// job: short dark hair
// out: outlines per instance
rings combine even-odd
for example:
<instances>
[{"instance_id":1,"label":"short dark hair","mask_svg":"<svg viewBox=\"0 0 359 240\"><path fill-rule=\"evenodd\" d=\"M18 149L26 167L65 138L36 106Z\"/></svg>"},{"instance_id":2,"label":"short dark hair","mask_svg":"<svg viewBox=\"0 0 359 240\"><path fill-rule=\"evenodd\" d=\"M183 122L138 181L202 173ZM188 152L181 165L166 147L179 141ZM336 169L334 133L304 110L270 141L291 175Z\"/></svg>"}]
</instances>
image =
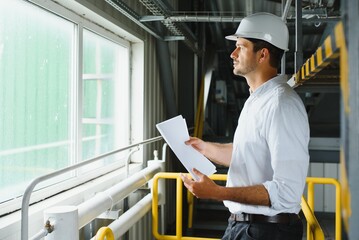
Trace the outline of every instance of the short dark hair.
<instances>
[{"instance_id":1,"label":"short dark hair","mask_svg":"<svg viewBox=\"0 0 359 240\"><path fill-rule=\"evenodd\" d=\"M272 67L277 68L280 66L281 59L284 53L284 50L280 49L269 43L265 41L259 39L247 38L245 38L253 43L253 51L256 52L264 48L268 49L268 50L270 54L270 60L269 62Z\"/></svg>"}]
</instances>

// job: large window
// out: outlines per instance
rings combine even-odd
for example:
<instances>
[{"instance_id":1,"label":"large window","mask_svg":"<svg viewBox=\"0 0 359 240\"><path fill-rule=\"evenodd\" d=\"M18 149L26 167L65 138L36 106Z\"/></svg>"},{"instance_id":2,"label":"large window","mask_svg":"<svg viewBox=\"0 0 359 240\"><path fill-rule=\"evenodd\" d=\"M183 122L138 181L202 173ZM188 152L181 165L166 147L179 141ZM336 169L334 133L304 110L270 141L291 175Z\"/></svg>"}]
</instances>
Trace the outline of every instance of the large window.
<instances>
[{"instance_id":1,"label":"large window","mask_svg":"<svg viewBox=\"0 0 359 240\"><path fill-rule=\"evenodd\" d=\"M23 194L25 188L33 178L48 173L129 144L129 47L117 41L101 34L90 28L86 28L22 0L13 0L9 1L0 1L0 203ZM58 181L75 176L80 172L75 172L57 179ZM114 159L104 159L96 168L112 161Z\"/></svg>"},{"instance_id":2,"label":"large window","mask_svg":"<svg viewBox=\"0 0 359 240\"><path fill-rule=\"evenodd\" d=\"M128 60L129 58L127 49L88 30L84 30L83 35L83 93L82 150L82 159L88 159L113 150L117 147L129 144L129 119L128 115L129 111L129 96L128 71L129 67ZM102 164L108 163L112 160L116 160L121 154L120 152L115 158L107 159ZM86 168L88 170L97 168L102 163L98 163Z\"/></svg>"},{"instance_id":3,"label":"large window","mask_svg":"<svg viewBox=\"0 0 359 240\"><path fill-rule=\"evenodd\" d=\"M129 103L129 93L128 72L129 66L128 62L129 58L127 49L104 38L88 30L84 30L83 35L83 117L82 133L83 137L82 145L83 159L88 159L93 157L110 151L117 147L126 145L129 141L128 121ZM90 167L95 169L95 164Z\"/></svg>"}]
</instances>

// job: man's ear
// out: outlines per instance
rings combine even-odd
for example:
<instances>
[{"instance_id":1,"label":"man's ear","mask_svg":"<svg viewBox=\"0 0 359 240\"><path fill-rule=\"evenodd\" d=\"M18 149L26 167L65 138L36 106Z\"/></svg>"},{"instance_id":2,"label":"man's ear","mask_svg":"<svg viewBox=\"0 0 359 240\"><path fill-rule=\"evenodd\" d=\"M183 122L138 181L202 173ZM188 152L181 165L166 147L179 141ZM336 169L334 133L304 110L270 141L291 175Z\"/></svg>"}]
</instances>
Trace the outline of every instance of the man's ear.
<instances>
[{"instance_id":1,"label":"man's ear","mask_svg":"<svg viewBox=\"0 0 359 240\"><path fill-rule=\"evenodd\" d=\"M264 48L260 50L260 54L259 63L263 63L266 59L269 59L269 52L267 48Z\"/></svg>"}]
</instances>

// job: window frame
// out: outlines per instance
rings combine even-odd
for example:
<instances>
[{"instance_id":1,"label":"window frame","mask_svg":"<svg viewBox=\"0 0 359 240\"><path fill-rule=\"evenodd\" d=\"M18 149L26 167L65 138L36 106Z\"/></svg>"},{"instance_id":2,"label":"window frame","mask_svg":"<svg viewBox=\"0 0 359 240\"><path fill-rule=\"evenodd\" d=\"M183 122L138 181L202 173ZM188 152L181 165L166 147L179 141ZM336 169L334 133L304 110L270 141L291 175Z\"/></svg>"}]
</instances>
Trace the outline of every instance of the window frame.
<instances>
[{"instance_id":1,"label":"window frame","mask_svg":"<svg viewBox=\"0 0 359 240\"><path fill-rule=\"evenodd\" d=\"M73 70L74 80L71 84L71 92L75 91L75 98L71 97L71 104L75 107L71 108L70 119L78 120L72 124L70 133L76 135L69 138L75 140L71 151L74 155L70 159L77 159L82 160L82 151L81 147L82 135L82 124L83 118L82 114L83 94L83 42L83 29L89 30L111 41L124 47L128 48L129 52L128 56L129 66L128 82L130 92L128 97L131 104L132 98L131 78L133 74L131 70L133 63L132 49L133 41L140 44L139 48L143 50L143 41L121 29L113 23L82 5L74 1L60 0L56 3L52 1L44 0L31 0L32 4L69 21L75 24L74 43ZM80 175L75 174L74 176L66 180L38 190L32 194L30 204L50 197L60 192L68 190L95 178L123 167L124 164L121 160L105 166L95 171L91 171ZM20 209L21 208L22 196L0 204L0 215L4 215ZM129 111L128 121L131 126L131 116L134 114ZM129 135L132 140L131 133L130 130ZM97 22L93 21L96 16ZM143 51L140 55L143 57ZM74 164L73 160L70 164Z\"/></svg>"}]
</instances>

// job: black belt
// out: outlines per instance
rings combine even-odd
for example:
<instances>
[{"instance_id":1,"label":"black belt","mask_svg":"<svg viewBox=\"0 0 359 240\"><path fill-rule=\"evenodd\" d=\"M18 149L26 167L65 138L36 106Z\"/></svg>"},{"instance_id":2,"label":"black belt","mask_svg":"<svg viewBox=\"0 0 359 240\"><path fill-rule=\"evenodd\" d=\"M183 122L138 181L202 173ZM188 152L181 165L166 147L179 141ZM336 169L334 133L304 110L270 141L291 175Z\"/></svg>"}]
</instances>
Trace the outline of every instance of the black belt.
<instances>
[{"instance_id":1,"label":"black belt","mask_svg":"<svg viewBox=\"0 0 359 240\"><path fill-rule=\"evenodd\" d=\"M236 221L241 222L262 223L274 223L287 224L291 223L300 219L298 214L290 213L281 213L273 216L269 216L258 214L253 214L241 213L239 214L231 214L230 219Z\"/></svg>"}]
</instances>

